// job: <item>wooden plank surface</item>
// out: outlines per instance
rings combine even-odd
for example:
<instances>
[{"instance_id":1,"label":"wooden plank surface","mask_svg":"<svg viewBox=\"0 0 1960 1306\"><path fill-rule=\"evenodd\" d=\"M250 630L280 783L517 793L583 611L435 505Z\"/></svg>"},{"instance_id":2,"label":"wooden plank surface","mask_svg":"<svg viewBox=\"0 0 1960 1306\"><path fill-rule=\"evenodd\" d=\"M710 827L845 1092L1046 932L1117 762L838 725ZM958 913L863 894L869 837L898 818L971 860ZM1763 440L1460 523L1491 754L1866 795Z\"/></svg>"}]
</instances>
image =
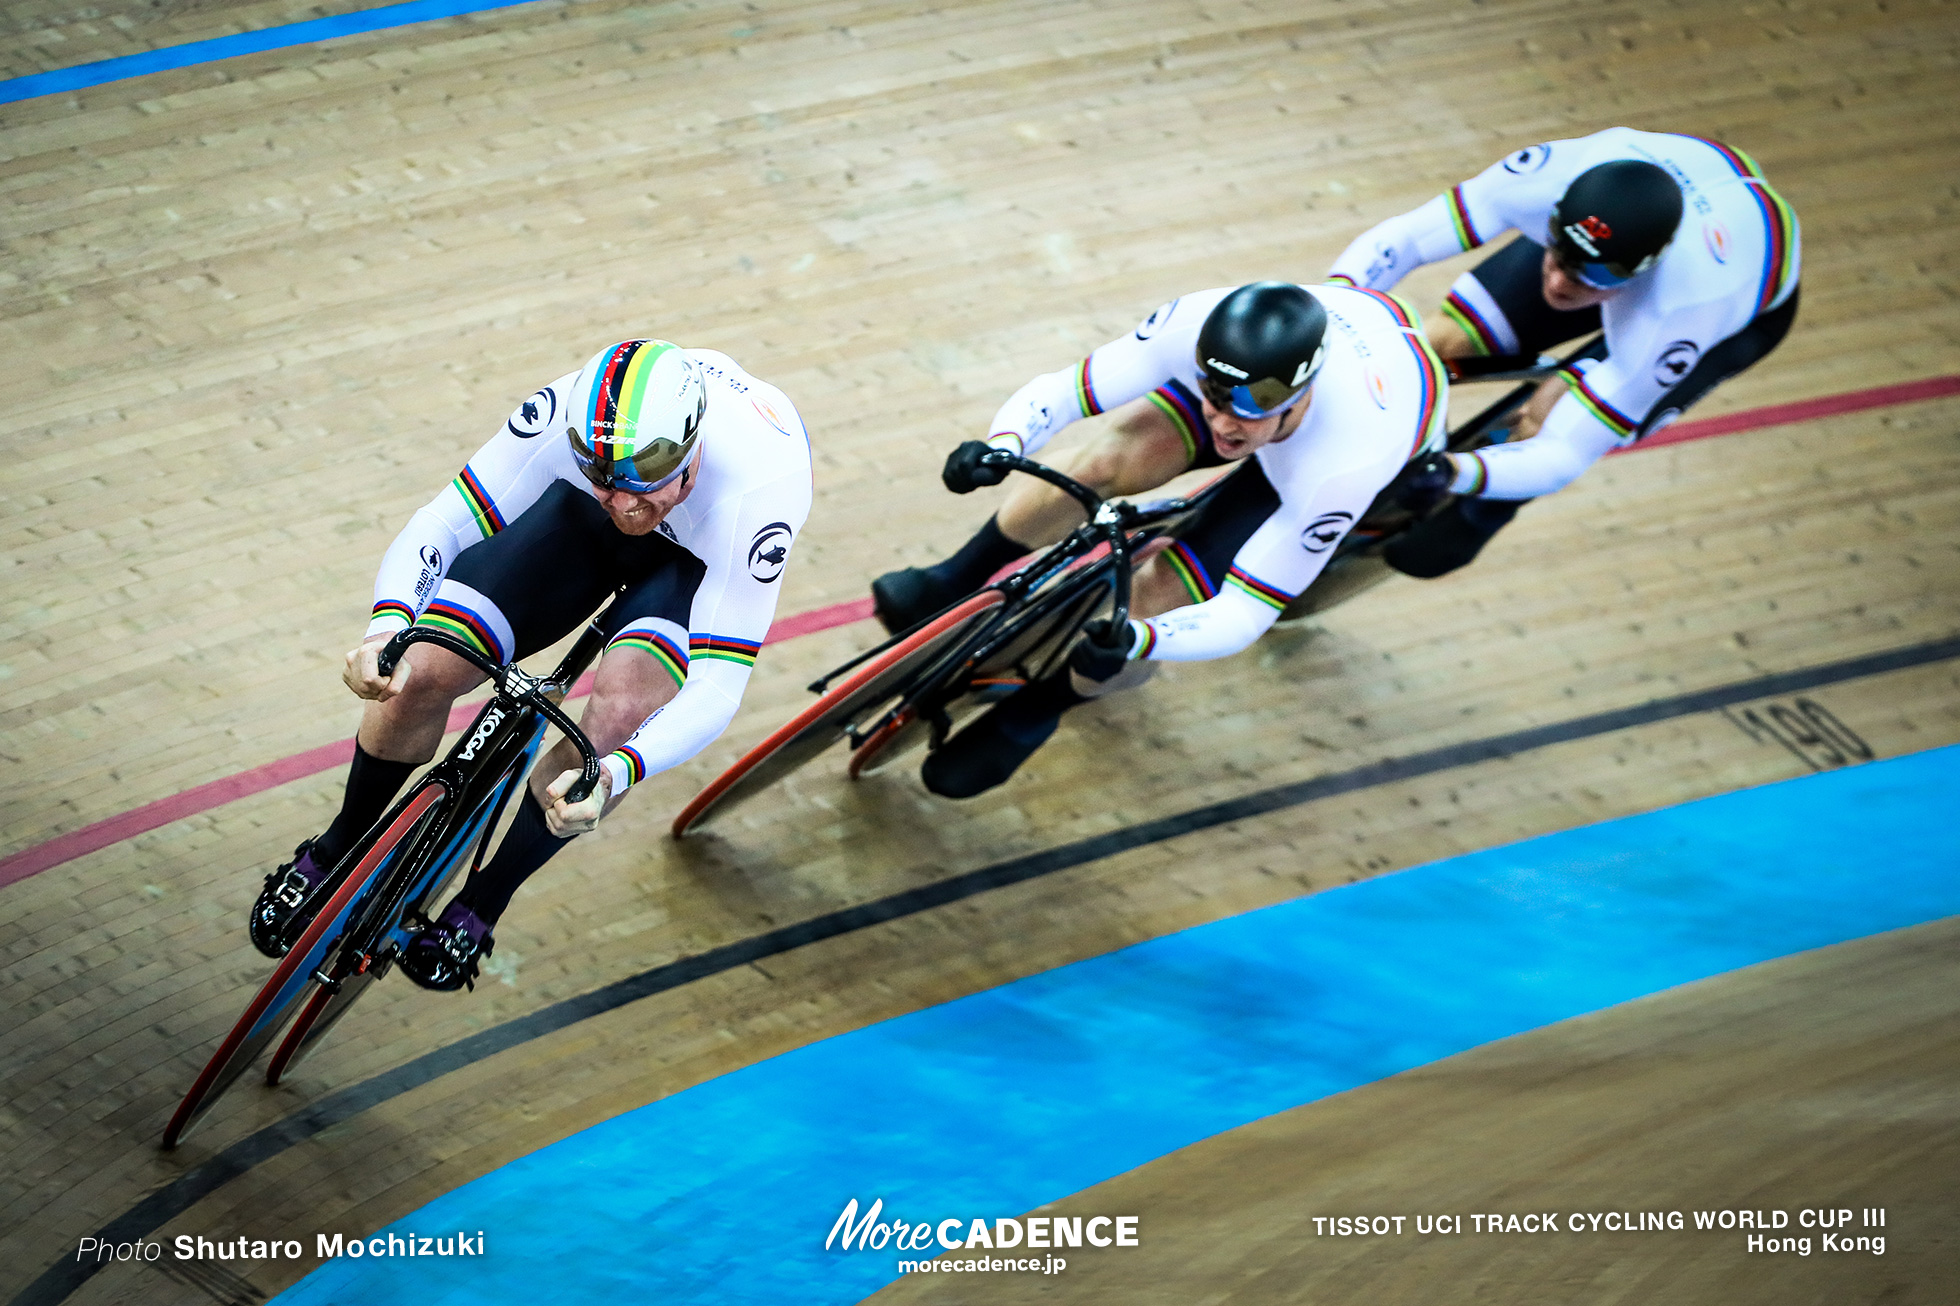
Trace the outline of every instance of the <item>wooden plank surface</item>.
<instances>
[{"instance_id":1,"label":"wooden plank surface","mask_svg":"<svg viewBox=\"0 0 1960 1306\"><path fill-rule=\"evenodd\" d=\"M1956 1153L1952 1088L1960 1058L1951 1030L1959 923L1949 920L1781 959L1489 1045L1204 1141L1049 1207L1059 1214L1149 1211L1137 1249L1068 1249L1061 1276L988 1275L980 1292L988 1302L1430 1303L1436 1301L1766 1303L1880 1300L1929 1306L1950 1297ZM1790 1225L1759 1236L1798 1239L1808 1251L1750 1252L1750 1230L1696 1229L1695 1213L1783 1211ZM870 1298L879 1304L974 1301L971 1275L910 1276ZM1403 1214L1401 1235L1338 1237L1330 1217ZM1462 1233L1420 1235L1416 1216L1461 1215ZM1639 1229L1643 1214L1679 1213L1684 1229ZM1524 1216L1555 1218L1557 1232L1523 1233ZM1635 1221L1635 1232L1611 1232L1607 1215ZM1864 1225L1866 1209L1885 1210L1884 1227ZM1854 1249L1826 1247L1827 1233Z\"/></svg>"},{"instance_id":2,"label":"wooden plank surface","mask_svg":"<svg viewBox=\"0 0 1960 1306\"><path fill-rule=\"evenodd\" d=\"M1717 135L1751 151L1804 219L1804 311L1783 349L1699 409L1710 414L1956 371L1955 10L1943 3L1594 6L1545 3L1043 4L998 0L930 11L901 4L540 5L259 55L0 108L0 442L0 551L0 852L11 852L194 786L351 735L358 713L335 670L364 623L374 565L397 529L523 396L611 339L650 332L727 351L798 401L816 442L818 499L782 596L785 614L858 598L878 571L938 556L990 510L937 489L938 462L1031 373L1061 367L1178 292L1267 275L1316 279L1350 237L1526 143L1620 123ZM0 892L1 1288L27 1281L74 1240L214 1151L324 1095L485 1027L685 954L1067 840L1360 763L1960 633L1960 403L1947 399L1615 458L1520 516L1473 569L1431 585L1399 580L1227 663L1170 669L1142 694L1075 714L1019 780L969 805L932 800L904 769L851 786L827 758L690 845L667 844L664 823L692 791L807 699L802 685L873 638L860 624L770 648L725 739L643 792L523 890L502 929L493 982L459 999L383 984L283 1090L242 1087L178 1157L150 1150L175 1101L266 970L240 928L262 872L338 807L338 774L293 783L97 852ZM713 978L525 1046L365 1113L224 1187L178 1223L191 1231L249 1219L287 1230L375 1225L568 1131L794 1045L1193 923L1431 858L1798 773L1804 763L1711 713L1311 805L1095 863ZM1960 740L1954 667L1942 663L1818 692L1882 756ZM103 11L93 57L351 7L210 6ZM77 1300L200 1301L198 1291L127 1266L98 1277ZM1462 263L1410 278L1425 309ZM18 6L16 32L84 21Z\"/></svg>"}]
</instances>

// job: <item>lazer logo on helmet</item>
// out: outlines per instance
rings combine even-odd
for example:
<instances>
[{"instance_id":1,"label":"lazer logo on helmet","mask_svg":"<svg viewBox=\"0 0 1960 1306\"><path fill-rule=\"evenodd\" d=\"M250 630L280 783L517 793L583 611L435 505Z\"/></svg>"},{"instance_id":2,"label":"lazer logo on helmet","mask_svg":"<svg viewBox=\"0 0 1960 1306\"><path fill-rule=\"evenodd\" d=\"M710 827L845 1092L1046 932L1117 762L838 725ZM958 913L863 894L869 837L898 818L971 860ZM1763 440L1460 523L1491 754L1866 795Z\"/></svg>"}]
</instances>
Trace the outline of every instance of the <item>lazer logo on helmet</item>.
<instances>
[{"instance_id":1,"label":"lazer logo on helmet","mask_svg":"<svg viewBox=\"0 0 1960 1306\"><path fill-rule=\"evenodd\" d=\"M1608 237L1611 230L1595 218L1589 218L1583 223L1565 225L1563 229L1567 237L1577 246L1595 259L1601 255L1599 247L1595 242L1595 233L1588 229L1586 223L1595 223L1606 231ZM1600 240L1607 237L1600 235Z\"/></svg>"},{"instance_id":2,"label":"lazer logo on helmet","mask_svg":"<svg viewBox=\"0 0 1960 1306\"><path fill-rule=\"evenodd\" d=\"M1207 367L1242 380L1247 379L1249 375L1246 371L1216 358L1207 357L1206 362Z\"/></svg>"},{"instance_id":3,"label":"lazer logo on helmet","mask_svg":"<svg viewBox=\"0 0 1960 1306\"><path fill-rule=\"evenodd\" d=\"M459 756L463 760L473 760L478 750L502 723L505 718L504 711L492 705L478 724Z\"/></svg>"}]
</instances>

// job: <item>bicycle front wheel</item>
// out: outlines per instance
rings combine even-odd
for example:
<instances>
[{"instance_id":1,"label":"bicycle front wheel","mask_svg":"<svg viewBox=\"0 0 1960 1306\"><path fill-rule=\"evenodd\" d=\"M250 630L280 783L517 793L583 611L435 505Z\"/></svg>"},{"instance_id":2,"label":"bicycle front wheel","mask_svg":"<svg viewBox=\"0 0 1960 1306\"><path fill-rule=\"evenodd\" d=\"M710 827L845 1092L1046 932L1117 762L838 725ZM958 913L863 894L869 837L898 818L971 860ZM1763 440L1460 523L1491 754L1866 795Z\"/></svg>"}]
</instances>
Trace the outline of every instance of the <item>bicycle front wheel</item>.
<instances>
[{"instance_id":1,"label":"bicycle front wheel","mask_svg":"<svg viewBox=\"0 0 1960 1306\"><path fill-rule=\"evenodd\" d=\"M313 1049L380 974L379 968L339 978L337 990L318 984L267 1067L265 1081L270 1087L279 1084L287 1071Z\"/></svg>"},{"instance_id":2,"label":"bicycle front wheel","mask_svg":"<svg viewBox=\"0 0 1960 1306\"><path fill-rule=\"evenodd\" d=\"M447 792L441 784L427 784L417 791L314 918L253 999L192 1086L167 1125L161 1146L174 1149L281 1031L318 985L314 975L341 934L358 901L383 865Z\"/></svg>"},{"instance_id":3,"label":"bicycle front wheel","mask_svg":"<svg viewBox=\"0 0 1960 1306\"><path fill-rule=\"evenodd\" d=\"M415 931L405 913L421 911L440 894L465 862L481 862L483 848L510 793L522 782L543 731L540 725L530 745L511 762L473 816L449 833L435 861L416 875L414 884L398 885L396 894L384 889L377 908L395 914L375 946L342 949L334 959L331 985L319 984L268 1064L264 1082L279 1085L286 1073L311 1052L369 986L383 974ZM429 828L425 824L395 846L408 851Z\"/></svg>"},{"instance_id":4,"label":"bicycle front wheel","mask_svg":"<svg viewBox=\"0 0 1960 1306\"><path fill-rule=\"evenodd\" d=\"M677 840L703 824L713 815L748 798L781 779L845 737L849 726L910 687L907 683L1003 601L1001 592L989 589L975 595L857 669L755 747L697 795L674 819L671 832Z\"/></svg>"}]
</instances>

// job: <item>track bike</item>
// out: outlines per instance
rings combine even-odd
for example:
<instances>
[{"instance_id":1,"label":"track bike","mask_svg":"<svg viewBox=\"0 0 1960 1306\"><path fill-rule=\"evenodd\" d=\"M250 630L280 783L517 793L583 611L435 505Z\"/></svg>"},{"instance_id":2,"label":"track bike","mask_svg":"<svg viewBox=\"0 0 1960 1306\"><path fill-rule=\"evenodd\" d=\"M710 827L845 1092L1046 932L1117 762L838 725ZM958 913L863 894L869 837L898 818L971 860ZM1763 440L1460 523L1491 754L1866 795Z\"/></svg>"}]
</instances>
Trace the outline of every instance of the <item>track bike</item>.
<instances>
[{"instance_id":1,"label":"track bike","mask_svg":"<svg viewBox=\"0 0 1960 1306\"><path fill-rule=\"evenodd\" d=\"M432 642L488 673L497 689L447 755L421 777L298 904L296 938L189 1090L165 1130L162 1147L174 1148L283 1031L284 1035L267 1068L266 1083L274 1084L318 1043L367 989L388 971L410 939L429 923L426 912L462 868L480 866L496 823L537 757L547 724L558 728L579 750L583 771L565 799L581 802L598 782L599 764L592 744L558 706L571 686L607 642L594 619L554 671L542 678L496 663L448 632L416 625L392 637L379 656L380 675L388 677L410 644Z\"/></svg>"},{"instance_id":2,"label":"track bike","mask_svg":"<svg viewBox=\"0 0 1960 1306\"><path fill-rule=\"evenodd\" d=\"M1059 471L1004 451L994 451L982 462L1045 480L1076 499L1090 516L1087 523L1007 576L846 663L808 686L819 697L703 789L672 821L672 835L678 839L778 781L839 742L850 744L849 777L855 779L879 770L921 743L936 749L962 718L1059 667L1085 623L1105 614L1118 626L1128 619L1132 566L1156 541L1172 539L1205 508L1224 482L1223 475L1190 496L1143 503L1108 501ZM1387 545L1418 522L1448 506L1450 495L1418 512L1382 494L1342 540L1314 583L1288 606L1279 620L1295 620L1320 612L1384 580L1392 571L1381 555ZM1513 389L1450 434L1446 447L1453 453L1483 447L1557 367L1603 348L1596 339L1561 357L1471 359L1451 366L1452 380L1517 382Z\"/></svg>"}]
</instances>

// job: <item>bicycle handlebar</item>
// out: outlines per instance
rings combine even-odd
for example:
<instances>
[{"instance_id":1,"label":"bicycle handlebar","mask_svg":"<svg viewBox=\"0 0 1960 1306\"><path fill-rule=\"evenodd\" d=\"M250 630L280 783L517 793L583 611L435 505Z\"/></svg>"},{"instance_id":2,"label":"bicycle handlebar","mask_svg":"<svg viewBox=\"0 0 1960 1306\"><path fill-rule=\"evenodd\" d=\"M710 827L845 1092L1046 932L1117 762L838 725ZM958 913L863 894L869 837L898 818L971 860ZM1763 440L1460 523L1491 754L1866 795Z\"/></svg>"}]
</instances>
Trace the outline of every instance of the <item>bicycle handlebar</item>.
<instances>
[{"instance_id":1,"label":"bicycle handlebar","mask_svg":"<svg viewBox=\"0 0 1960 1306\"><path fill-rule=\"evenodd\" d=\"M1108 503L1097 492L1055 469L1004 450L995 450L980 458L981 465L1000 467L1028 474L1059 488L1076 500L1089 516L1088 528L1100 534L1114 556L1116 564L1112 571L1112 624L1119 627L1128 621L1131 592L1127 528L1136 520L1136 509L1126 502Z\"/></svg>"},{"instance_id":2,"label":"bicycle handlebar","mask_svg":"<svg viewBox=\"0 0 1960 1306\"><path fill-rule=\"evenodd\" d=\"M979 460L981 465L1020 471L1057 487L1075 499L1093 519L1104 501L1096 492L1055 469L1004 450L993 450Z\"/></svg>"},{"instance_id":3,"label":"bicycle handlebar","mask_svg":"<svg viewBox=\"0 0 1960 1306\"><path fill-rule=\"evenodd\" d=\"M525 676L526 683L513 688L511 672L517 668L496 663L460 638L441 630L423 626L411 626L391 638L378 656L378 673L388 678L409 646L416 643L432 643L470 662L491 677L499 692L537 710L575 745L581 757L581 776L564 796L569 805L583 802L591 793L599 777L599 761L594 747L580 729L547 694L549 690L566 688L549 680L538 680Z\"/></svg>"},{"instance_id":4,"label":"bicycle handlebar","mask_svg":"<svg viewBox=\"0 0 1960 1306\"><path fill-rule=\"evenodd\" d=\"M1562 361L1552 354L1540 354L1535 357L1520 355L1497 355L1443 360L1452 382L1484 381L1495 382L1517 382L1543 379L1555 374Z\"/></svg>"}]
</instances>

